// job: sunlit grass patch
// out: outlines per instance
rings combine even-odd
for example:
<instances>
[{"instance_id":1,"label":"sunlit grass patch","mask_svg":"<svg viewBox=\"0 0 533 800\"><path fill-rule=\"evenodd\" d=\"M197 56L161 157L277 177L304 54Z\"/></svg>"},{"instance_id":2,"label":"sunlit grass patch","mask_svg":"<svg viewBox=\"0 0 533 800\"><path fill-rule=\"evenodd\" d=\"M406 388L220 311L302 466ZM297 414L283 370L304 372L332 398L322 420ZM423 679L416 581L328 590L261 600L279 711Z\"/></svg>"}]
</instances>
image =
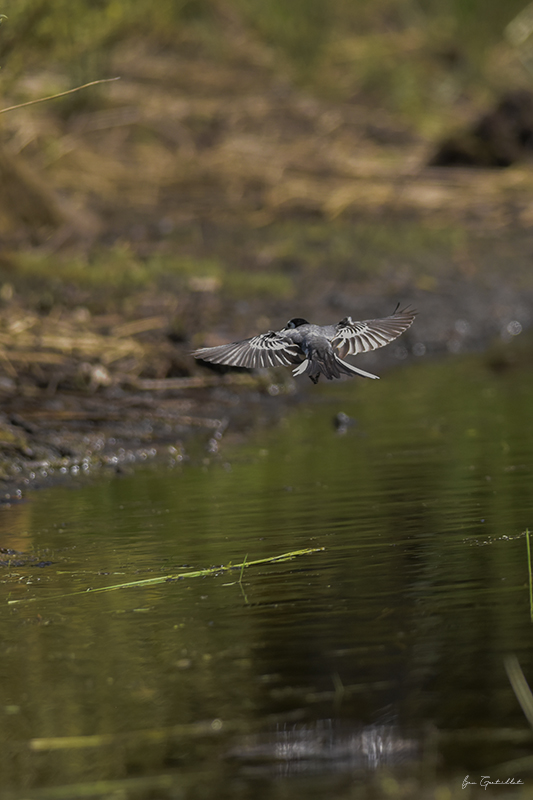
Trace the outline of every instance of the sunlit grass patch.
<instances>
[{"instance_id":1,"label":"sunlit grass patch","mask_svg":"<svg viewBox=\"0 0 533 800\"><path fill-rule=\"evenodd\" d=\"M0 280L11 283L18 292L34 291L51 293L51 301L61 300L60 294L69 287L96 293L109 293L109 299L148 289L156 289L168 291L220 292L232 298L261 297L284 298L292 295L294 286L290 278L275 268L247 271L226 266L215 258L197 258L186 256L157 256L145 259L139 257L127 246L118 246L107 250L96 251L90 256L52 257L31 253L22 253L16 256L9 268L0 270Z\"/></svg>"},{"instance_id":2,"label":"sunlit grass patch","mask_svg":"<svg viewBox=\"0 0 533 800\"><path fill-rule=\"evenodd\" d=\"M88 289L98 288L141 289L153 284L163 276L175 276L186 280L192 276L204 275L211 277L218 277L222 271L221 265L214 260L186 258L162 259L158 258L146 259L139 258L130 247L120 245L109 249L95 252L89 257L79 256L63 258L44 256L32 253L22 253L16 257L13 273L8 276L16 282L37 281L49 287L65 284L69 284Z\"/></svg>"},{"instance_id":3,"label":"sunlit grass patch","mask_svg":"<svg viewBox=\"0 0 533 800\"><path fill-rule=\"evenodd\" d=\"M295 288L291 278L278 271L269 269L259 272L232 271L225 275L223 284L228 293L235 297L262 296L282 299L292 296Z\"/></svg>"},{"instance_id":4,"label":"sunlit grass patch","mask_svg":"<svg viewBox=\"0 0 533 800\"><path fill-rule=\"evenodd\" d=\"M421 270L426 271L429 263L439 260L452 261L455 253L465 246L466 235L463 229L452 225L433 226L403 219L394 220L390 218L386 220L340 220L306 223L299 221L284 222L273 226L267 234L270 240L264 249L270 259L290 272L294 269L309 272L318 272L326 267L335 278L362 277L378 277L392 266L397 269L405 264L414 276Z\"/></svg>"}]
</instances>

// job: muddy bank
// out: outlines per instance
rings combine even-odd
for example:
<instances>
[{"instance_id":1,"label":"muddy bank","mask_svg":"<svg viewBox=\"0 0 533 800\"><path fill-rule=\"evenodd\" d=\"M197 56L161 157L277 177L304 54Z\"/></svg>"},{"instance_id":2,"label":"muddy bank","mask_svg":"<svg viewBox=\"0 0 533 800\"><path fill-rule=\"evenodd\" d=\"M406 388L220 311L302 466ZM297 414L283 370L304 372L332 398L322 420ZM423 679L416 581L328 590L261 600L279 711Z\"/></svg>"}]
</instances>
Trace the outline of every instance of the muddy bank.
<instances>
[{"instance_id":1,"label":"muddy bank","mask_svg":"<svg viewBox=\"0 0 533 800\"><path fill-rule=\"evenodd\" d=\"M0 339L5 372L0 381L0 501L13 502L29 489L46 486L58 481L78 481L85 476L120 474L151 462L175 464L222 457L224 437L244 436L255 427L275 423L295 404L307 401L314 389L306 378L293 379L289 370L217 372L198 363L189 355L194 343L215 343L243 335L252 335L270 325L280 327L294 312L286 300L274 308L272 303L262 303L264 313L258 321L254 316L254 303L237 330L233 322L234 306L227 305L228 323L221 318L212 329L193 333L183 341L172 341L172 318L163 316L126 321L103 334L102 320L80 311L64 311L61 318L13 311L4 314ZM412 328L389 347L357 358L358 365L381 374L408 361L484 351L488 367L498 370L527 364L532 345L528 334L533 306L533 287L520 291L502 279L456 274L436 276L437 290L406 281L396 296L417 306L419 314ZM336 321L348 312L360 319L389 314L393 300L392 288L380 282L365 285L366 294L356 295L356 284L332 285L324 274L315 277L314 293L321 289L321 303L305 297L305 309L319 322Z\"/></svg>"},{"instance_id":2,"label":"muddy bank","mask_svg":"<svg viewBox=\"0 0 533 800\"><path fill-rule=\"evenodd\" d=\"M113 476L129 473L133 468L154 462L172 467L192 461L207 462L217 456L224 436L241 436L254 427L275 423L287 409L287 401L271 395L292 391L292 386L267 382L264 377L244 379L240 375L203 379L169 379L167 387L152 391L124 393L120 390L105 390L92 395L72 392L55 394L53 398L37 397L2 402L0 416L0 504L20 499L27 490L67 482L72 483L99 475Z\"/></svg>"}]
</instances>

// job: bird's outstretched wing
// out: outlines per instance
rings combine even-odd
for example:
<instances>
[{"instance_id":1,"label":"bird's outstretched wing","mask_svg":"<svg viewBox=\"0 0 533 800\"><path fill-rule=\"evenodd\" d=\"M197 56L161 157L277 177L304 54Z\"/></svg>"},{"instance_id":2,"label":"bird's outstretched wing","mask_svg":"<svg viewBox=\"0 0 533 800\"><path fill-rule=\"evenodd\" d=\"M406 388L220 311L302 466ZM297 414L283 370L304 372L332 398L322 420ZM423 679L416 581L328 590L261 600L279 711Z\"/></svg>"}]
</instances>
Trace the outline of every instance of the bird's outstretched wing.
<instances>
[{"instance_id":1,"label":"bird's outstretched wing","mask_svg":"<svg viewBox=\"0 0 533 800\"><path fill-rule=\"evenodd\" d=\"M410 327L416 315L416 311L407 307L386 318L354 322L349 316L337 324L336 333L331 342L332 346L336 348L340 357L343 358L347 355L352 355L377 349L388 344L399 336Z\"/></svg>"},{"instance_id":2,"label":"bird's outstretched wing","mask_svg":"<svg viewBox=\"0 0 533 800\"><path fill-rule=\"evenodd\" d=\"M287 366L298 363L302 360L302 354L298 346L289 341L277 332L271 331L245 340L220 346L200 348L193 353L194 357L210 362L230 366L252 368L259 368L281 366Z\"/></svg>"}]
</instances>

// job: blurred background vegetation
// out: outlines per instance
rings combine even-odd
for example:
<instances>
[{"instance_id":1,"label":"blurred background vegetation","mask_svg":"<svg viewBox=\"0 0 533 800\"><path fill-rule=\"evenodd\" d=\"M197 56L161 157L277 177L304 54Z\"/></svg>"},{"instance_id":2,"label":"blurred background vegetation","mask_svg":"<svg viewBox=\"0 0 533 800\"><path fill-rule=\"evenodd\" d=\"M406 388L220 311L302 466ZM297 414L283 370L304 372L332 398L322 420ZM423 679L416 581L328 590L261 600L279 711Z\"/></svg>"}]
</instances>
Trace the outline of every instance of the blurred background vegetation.
<instances>
[{"instance_id":1,"label":"blurred background vegetation","mask_svg":"<svg viewBox=\"0 0 533 800\"><path fill-rule=\"evenodd\" d=\"M371 3L365 0L295 0L291 3L275 0L161 0L156 7L147 0L3 0L2 9L8 19L3 28L0 46L4 91L11 89L20 79L44 70L61 71L64 78L80 83L109 75L115 49L128 40L141 39L153 47L182 52L186 42L205 55L224 62L235 57L235 37L246 39L250 50L255 46L279 73L319 94L340 101L363 99L400 112L420 124L430 124L429 117L446 113L457 99L472 100L508 86L509 79L516 78L513 58L503 40L504 27L525 7L524 0L381 0ZM72 110L68 103L91 103L86 94L67 101L64 113Z\"/></svg>"},{"instance_id":2,"label":"blurred background vegetation","mask_svg":"<svg viewBox=\"0 0 533 800\"><path fill-rule=\"evenodd\" d=\"M294 0L159 0L2 0L0 10L6 17L0 27L0 65L4 108L100 79L121 76L118 80L0 116L0 304L20 301L48 314L53 307L86 307L92 314L114 309L126 314L169 313L175 330L206 329L221 320L230 301L233 332L247 329L246 313L256 299L266 320L283 312L308 275L318 287L303 298L311 306L323 292L319 279L322 270L342 287L352 281L363 287L379 277L382 292L394 294L409 282L430 290L440 269L468 261L465 225L484 214L492 227L511 191L518 221L529 222L532 181L525 172L511 180L497 176L485 183L459 176L453 184L424 170L440 137L474 120L507 90L529 88L532 80L504 35L505 26L524 8L524 0Z\"/></svg>"}]
</instances>

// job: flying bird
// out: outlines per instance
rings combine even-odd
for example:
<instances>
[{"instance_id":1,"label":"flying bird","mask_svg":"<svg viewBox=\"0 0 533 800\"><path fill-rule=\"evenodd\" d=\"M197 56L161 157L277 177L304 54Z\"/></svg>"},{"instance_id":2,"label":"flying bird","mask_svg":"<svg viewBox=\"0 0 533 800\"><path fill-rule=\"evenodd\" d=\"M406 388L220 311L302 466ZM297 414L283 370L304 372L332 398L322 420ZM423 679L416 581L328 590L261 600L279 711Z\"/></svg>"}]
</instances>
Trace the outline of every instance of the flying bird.
<instances>
[{"instance_id":1,"label":"flying bird","mask_svg":"<svg viewBox=\"0 0 533 800\"><path fill-rule=\"evenodd\" d=\"M282 330L263 333L248 339L219 346L201 348L193 352L194 357L208 362L236 367L259 368L296 365L292 375L307 374L313 383L317 384L321 373L328 379L340 378L341 374L354 375L376 379L380 377L354 366L343 359L348 355L355 355L377 349L390 343L408 329L414 320L417 312L407 307L399 311L398 307L393 314L381 319L354 321L348 316L336 324L321 326L313 324L302 318L292 318Z\"/></svg>"}]
</instances>

